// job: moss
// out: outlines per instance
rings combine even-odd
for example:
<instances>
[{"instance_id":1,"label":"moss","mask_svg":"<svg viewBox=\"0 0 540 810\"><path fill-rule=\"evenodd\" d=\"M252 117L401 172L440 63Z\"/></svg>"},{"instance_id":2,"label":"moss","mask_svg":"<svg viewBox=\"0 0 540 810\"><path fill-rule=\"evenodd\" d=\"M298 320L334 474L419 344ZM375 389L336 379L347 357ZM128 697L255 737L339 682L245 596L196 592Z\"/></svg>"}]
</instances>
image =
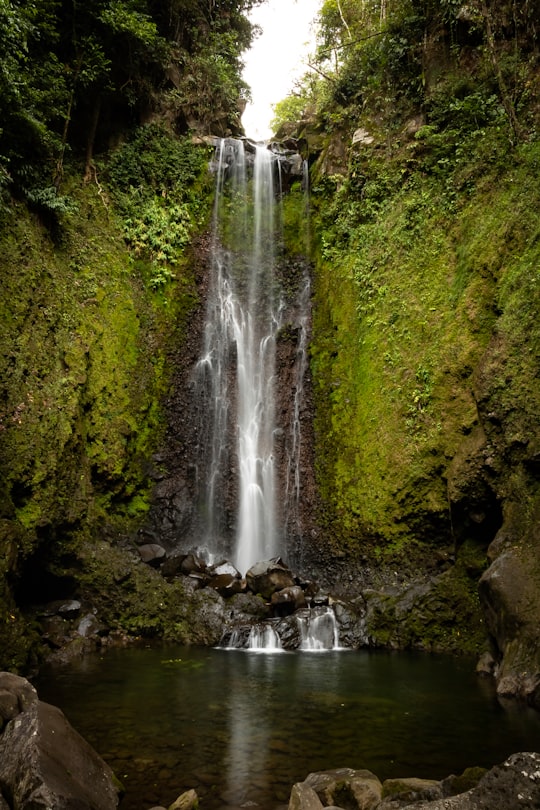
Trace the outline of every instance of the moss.
<instances>
[{"instance_id":1,"label":"moss","mask_svg":"<svg viewBox=\"0 0 540 810\"><path fill-rule=\"evenodd\" d=\"M369 592L367 596L368 611L367 626L368 634L375 645L399 648L463 654L476 654L486 648L488 635L477 590L477 580L487 565L485 553L477 544L468 541L460 550L455 564L443 573L420 585L411 585L399 591L387 593Z\"/></svg>"},{"instance_id":2,"label":"moss","mask_svg":"<svg viewBox=\"0 0 540 810\"><path fill-rule=\"evenodd\" d=\"M446 790L449 792L449 795L457 795L465 792L477 786L480 781L487 772L487 769L478 766L465 769L462 774L455 776L451 776L444 780Z\"/></svg>"},{"instance_id":3,"label":"moss","mask_svg":"<svg viewBox=\"0 0 540 810\"><path fill-rule=\"evenodd\" d=\"M538 393L533 384L538 333L536 269L538 265L538 145L532 143L507 156L506 169L501 159L471 186L462 187L465 158L441 177L411 166L411 147L366 150L351 156L346 177L322 179L314 189L313 199L316 265L314 330L311 350L316 399L317 469L327 531L336 547L367 550L383 545L404 548L417 540L444 545L453 540L445 477L451 460L478 420L474 375L496 330L508 345L508 363L500 369L500 395L510 414L510 401L521 403L513 413L532 412ZM516 436L524 431L516 423Z\"/></svg>"},{"instance_id":4,"label":"moss","mask_svg":"<svg viewBox=\"0 0 540 810\"><path fill-rule=\"evenodd\" d=\"M157 447L164 428L161 404L170 381L166 358L173 343L178 345L197 299L193 270L185 245L175 259L175 278L159 288L146 283L143 263L134 260L124 239L122 220L102 185L85 185L75 176L66 178L65 191L74 203L53 233L23 205L15 203L5 215L0 240L0 276L4 293L0 302L0 376L3 382L0 400L0 428L3 452L1 517L10 528L17 552L1 574L7 578L1 603L17 617L12 588L24 593L25 571L42 548L48 550L43 564L76 548L80 538L92 537L106 522L125 535L147 512L152 484L149 459ZM204 194L197 204L197 228L203 225ZM0 654L0 664L9 665L7 646ZM21 649L30 647L25 634L21 633Z\"/></svg>"}]
</instances>

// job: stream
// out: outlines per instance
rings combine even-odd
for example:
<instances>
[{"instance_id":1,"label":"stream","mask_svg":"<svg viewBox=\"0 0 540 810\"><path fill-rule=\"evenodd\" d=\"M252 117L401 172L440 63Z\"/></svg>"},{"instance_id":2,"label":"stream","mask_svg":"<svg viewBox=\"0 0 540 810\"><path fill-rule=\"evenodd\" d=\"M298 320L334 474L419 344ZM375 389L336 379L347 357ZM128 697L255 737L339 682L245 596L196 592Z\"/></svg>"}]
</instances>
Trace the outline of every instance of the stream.
<instances>
[{"instance_id":1,"label":"stream","mask_svg":"<svg viewBox=\"0 0 540 810\"><path fill-rule=\"evenodd\" d=\"M45 669L36 684L41 699L61 707L71 722L112 767L126 789L121 810L148 810L155 805L169 806L185 789L196 788L203 808L252 807L270 810L287 805L292 785L314 771L338 767L369 768L381 778L412 776L439 779L473 765L491 767L515 751L540 750L540 716L532 710L512 704L503 708L497 700L492 683L476 677L472 659L413 653L396 653L377 651L269 652L190 648L170 646L110 650L106 654L89 656L65 666Z\"/></svg>"}]
</instances>

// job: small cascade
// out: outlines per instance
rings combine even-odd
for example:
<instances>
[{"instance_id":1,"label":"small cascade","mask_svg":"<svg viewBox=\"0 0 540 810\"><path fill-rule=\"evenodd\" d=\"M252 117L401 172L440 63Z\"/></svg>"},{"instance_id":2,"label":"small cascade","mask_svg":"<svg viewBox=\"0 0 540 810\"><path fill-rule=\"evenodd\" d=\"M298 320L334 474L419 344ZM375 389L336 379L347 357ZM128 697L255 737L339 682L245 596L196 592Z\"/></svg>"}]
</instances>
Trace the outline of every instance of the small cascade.
<instances>
[{"instance_id":1,"label":"small cascade","mask_svg":"<svg viewBox=\"0 0 540 810\"><path fill-rule=\"evenodd\" d=\"M271 625L267 623L254 625L251 629L248 639L248 650L271 652L283 651L283 649L279 635Z\"/></svg>"},{"instance_id":2,"label":"small cascade","mask_svg":"<svg viewBox=\"0 0 540 810\"><path fill-rule=\"evenodd\" d=\"M323 651L339 649L339 634L337 622L334 612L330 606L325 608L313 608L303 615L297 617L300 629L302 639L300 649L307 651Z\"/></svg>"}]
</instances>

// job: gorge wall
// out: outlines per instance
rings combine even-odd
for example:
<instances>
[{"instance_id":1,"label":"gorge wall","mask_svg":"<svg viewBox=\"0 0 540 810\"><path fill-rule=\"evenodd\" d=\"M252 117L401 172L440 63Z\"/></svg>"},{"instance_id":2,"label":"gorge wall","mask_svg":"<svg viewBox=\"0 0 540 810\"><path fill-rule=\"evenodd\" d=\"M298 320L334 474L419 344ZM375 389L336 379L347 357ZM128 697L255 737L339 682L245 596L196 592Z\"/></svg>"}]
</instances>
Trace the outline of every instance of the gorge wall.
<instances>
[{"instance_id":1,"label":"gorge wall","mask_svg":"<svg viewBox=\"0 0 540 810\"><path fill-rule=\"evenodd\" d=\"M346 52L333 83L304 90L302 115L283 123L277 141L292 139L311 167L311 217L309 250L304 237L305 207L299 183L284 198L284 254L279 272L294 286L311 260L313 319L305 424L305 497L302 502L302 537L295 538L296 563L339 596L361 600L372 645L484 653L483 666L498 678L499 692L539 701L539 548L539 230L538 51L531 33L538 22L527 3L527 17L510 23L501 10L488 31L454 4L451 17L425 16L412 22L398 3L384 35ZM178 582L169 583L139 561L138 544L158 540L174 551L192 507L190 424L186 422L188 379L199 349L208 264L208 222L212 190L206 166L213 149L172 132L168 108L166 128L143 126L119 149L103 152L103 171L84 184L76 161L67 173L56 209L24 200L20 187L4 197L1 257L2 467L0 605L2 667L22 670L36 663L45 642L43 604L76 596L89 604L105 627L124 632L204 642L208 609ZM500 65L517 41L521 104L508 108L507 85L485 61L491 31ZM290 387L296 342L285 329L278 339L278 367L284 387ZM327 30L347 32L325 5ZM349 27L369 25L345 4ZM284 422L290 417L290 397L280 405ZM208 122L214 135L231 131Z\"/></svg>"}]
</instances>

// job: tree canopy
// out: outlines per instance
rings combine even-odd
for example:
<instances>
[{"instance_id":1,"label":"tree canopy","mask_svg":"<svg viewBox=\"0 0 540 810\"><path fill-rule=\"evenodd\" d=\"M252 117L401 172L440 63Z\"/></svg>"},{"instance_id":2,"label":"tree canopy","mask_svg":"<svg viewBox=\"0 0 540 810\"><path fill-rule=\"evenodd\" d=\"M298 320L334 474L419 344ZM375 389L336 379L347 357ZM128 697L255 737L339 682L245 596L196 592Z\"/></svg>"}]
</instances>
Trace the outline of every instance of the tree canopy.
<instances>
[{"instance_id":1,"label":"tree canopy","mask_svg":"<svg viewBox=\"0 0 540 810\"><path fill-rule=\"evenodd\" d=\"M134 124L163 117L180 133L196 125L227 131L238 125L237 100L248 91L241 78L241 54L249 45L255 32L245 13L263 0L82 0L0 0L0 186L30 199L48 186L60 186L65 156L72 153L86 157L87 170L91 165L95 146L106 148L119 133Z\"/></svg>"}]
</instances>

